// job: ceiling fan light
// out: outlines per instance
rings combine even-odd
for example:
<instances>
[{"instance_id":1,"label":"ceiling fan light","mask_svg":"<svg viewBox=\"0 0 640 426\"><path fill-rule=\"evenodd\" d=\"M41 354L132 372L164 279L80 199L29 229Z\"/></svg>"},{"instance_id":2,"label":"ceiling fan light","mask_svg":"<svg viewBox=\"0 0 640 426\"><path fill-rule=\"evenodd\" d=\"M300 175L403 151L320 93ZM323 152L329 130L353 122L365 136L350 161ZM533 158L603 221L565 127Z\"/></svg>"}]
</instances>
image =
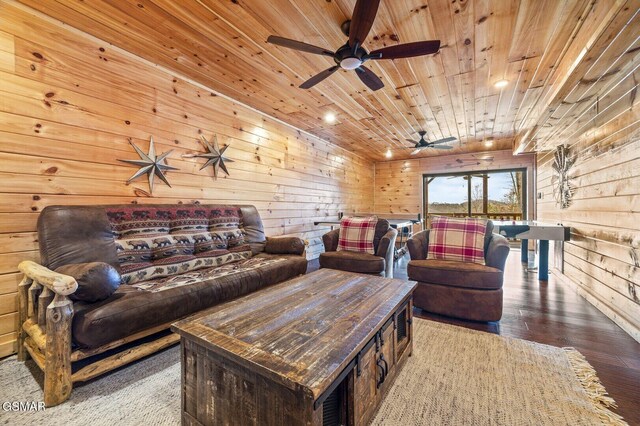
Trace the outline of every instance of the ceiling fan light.
<instances>
[{"instance_id":1,"label":"ceiling fan light","mask_svg":"<svg viewBox=\"0 0 640 426\"><path fill-rule=\"evenodd\" d=\"M342 59L340 62L340 67L346 70L352 70L357 68L361 66L363 62L359 59L355 57L349 57Z\"/></svg>"}]
</instances>

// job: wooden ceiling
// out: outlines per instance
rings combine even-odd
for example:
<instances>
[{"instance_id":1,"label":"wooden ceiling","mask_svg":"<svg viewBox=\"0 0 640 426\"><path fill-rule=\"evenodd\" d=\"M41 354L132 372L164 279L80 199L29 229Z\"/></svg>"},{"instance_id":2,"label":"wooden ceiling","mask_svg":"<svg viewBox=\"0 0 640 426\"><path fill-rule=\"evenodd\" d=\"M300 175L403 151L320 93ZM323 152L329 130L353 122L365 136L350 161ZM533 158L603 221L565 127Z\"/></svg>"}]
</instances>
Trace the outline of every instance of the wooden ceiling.
<instances>
[{"instance_id":1,"label":"wooden ceiling","mask_svg":"<svg viewBox=\"0 0 640 426\"><path fill-rule=\"evenodd\" d=\"M442 40L440 53L428 57L369 62L368 66L382 79L386 87L373 93L360 82L355 73L341 70L309 91L296 87L313 75L333 65L331 58L293 51L265 43L270 33L335 50L346 42L339 25L350 17L356 0L194 0L179 2L172 0L60 0L56 1L20 0L24 4L246 104L375 161L383 161L386 149L393 149L394 159L408 158L412 150L406 139L418 139L417 130L425 129L430 140L451 136L458 138L450 151L423 150L417 157L486 150L483 139L494 138L492 149L539 150L558 142L558 132L565 132L593 102L594 96L609 87L601 79L607 73L632 71L639 56L634 44L638 36L638 1L554 0L382 0L375 23L365 45L369 51L394 44L433 39ZM335 113L338 121L330 126L321 119L327 111ZM506 78L509 83L503 90L493 86L495 82ZM615 71L606 65L616 63Z\"/></svg>"}]
</instances>

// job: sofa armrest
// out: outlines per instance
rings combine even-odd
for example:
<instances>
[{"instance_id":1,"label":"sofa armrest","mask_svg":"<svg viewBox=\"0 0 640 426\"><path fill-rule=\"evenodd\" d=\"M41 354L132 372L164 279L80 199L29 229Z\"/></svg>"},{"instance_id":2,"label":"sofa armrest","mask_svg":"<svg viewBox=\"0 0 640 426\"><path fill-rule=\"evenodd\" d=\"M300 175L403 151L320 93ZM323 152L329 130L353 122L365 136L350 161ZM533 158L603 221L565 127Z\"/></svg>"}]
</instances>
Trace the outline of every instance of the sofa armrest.
<instances>
[{"instance_id":1,"label":"sofa armrest","mask_svg":"<svg viewBox=\"0 0 640 426\"><path fill-rule=\"evenodd\" d=\"M385 261L385 277L392 278L393 276L394 255L395 243L397 236L398 232L395 228L390 228L383 236L380 241L376 253L377 256L384 257Z\"/></svg>"},{"instance_id":2,"label":"sofa armrest","mask_svg":"<svg viewBox=\"0 0 640 426\"><path fill-rule=\"evenodd\" d=\"M23 261L18 265L18 269L29 279L37 283L46 287L55 294L62 296L67 296L74 293L78 287L76 280L71 276L55 272L43 266L32 261Z\"/></svg>"},{"instance_id":3,"label":"sofa armrest","mask_svg":"<svg viewBox=\"0 0 640 426\"><path fill-rule=\"evenodd\" d=\"M339 236L339 229L335 229L323 235L322 238L324 246L326 252L336 251L338 246Z\"/></svg>"},{"instance_id":4,"label":"sofa armrest","mask_svg":"<svg viewBox=\"0 0 640 426\"><path fill-rule=\"evenodd\" d=\"M428 252L429 238L429 234L430 230L424 230L415 234L407 240L407 246L409 250L411 260L422 260L426 259Z\"/></svg>"},{"instance_id":5,"label":"sofa armrest","mask_svg":"<svg viewBox=\"0 0 640 426\"><path fill-rule=\"evenodd\" d=\"M303 255L305 252L306 244L301 238L295 237L268 237L265 246L265 252L271 254L282 254Z\"/></svg>"},{"instance_id":6,"label":"sofa armrest","mask_svg":"<svg viewBox=\"0 0 640 426\"><path fill-rule=\"evenodd\" d=\"M485 261L486 265L492 267L497 268L504 271L506 260L510 250L508 240L504 237L498 234L494 233L489 244L485 257Z\"/></svg>"},{"instance_id":7,"label":"sofa armrest","mask_svg":"<svg viewBox=\"0 0 640 426\"><path fill-rule=\"evenodd\" d=\"M73 277L53 271L32 261L23 261L17 266L24 276L18 288L19 319L18 342L18 360L25 361L30 355L39 367L44 370L44 402L47 407L59 404L68 398L72 388L71 367L71 359L73 304L68 296L76 291L78 284Z\"/></svg>"}]
</instances>

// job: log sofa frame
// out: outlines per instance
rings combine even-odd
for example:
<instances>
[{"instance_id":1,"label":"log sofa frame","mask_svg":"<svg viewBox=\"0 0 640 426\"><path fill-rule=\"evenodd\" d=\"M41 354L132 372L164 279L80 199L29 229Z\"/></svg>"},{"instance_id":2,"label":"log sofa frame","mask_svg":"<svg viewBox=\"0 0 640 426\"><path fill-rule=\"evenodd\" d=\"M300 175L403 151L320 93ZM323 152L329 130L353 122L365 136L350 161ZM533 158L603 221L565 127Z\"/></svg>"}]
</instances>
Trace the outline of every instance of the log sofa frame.
<instances>
[{"instance_id":1,"label":"log sofa frame","mask_svg":"<svg viewBox=\"0 0 640 426\"><path fill-rule=\"evenodd\" d=\"M31 357L44 373L44 401L46 406L58 405L68 399L75 383L89 380L175 344L179 343L179 336L169 331L172 323L222 302L305 273L307 268L306 243L298 237L266 237L261 219L254 205L154 205L136 206L122 204L105 206L46 206L38 217L38 230L41 264L30 261L22 261L17 267L24 274L18 289L19 321L17 341L18 359L24 361ZM146 225L137 219L161 210L164 216L174 214L189 222L203 210L213 217L228 213L233 220L241 218L245 244L257 258L283 257L282 262L265 265L262 271L247 273L247 277L251 276L251 286L244 286L242 273L238 279L221 276L219 286L209 285L205 282L210 279L216 282L217 277L203 278L194 291L174 292L174 299L189 296L197 291L202 291L202 298L180 310L155 317L153 310L162 305L162 297L157 297L157 305L145 304L150 311L129 312L131 316L142 315L143 322L119 329L118 315L127 309L117 307L108 315L86 319L91 313L91 301L76 301L85 289L93 285L92 277L80 282L80 286L74 277L54 271L62 266L98 262L116 267L119 263L113 226L107 213L111 209L117 213L129 210L131 229L145 229ZM145 296L145 291L131 292L122 284L110 297L101 299L93 309L101 310L110 303L127 302L127 294ZM106 335L92 334L93 326L97 330L107 321L102 318L110 319ZM163 232L168 235L171 225L167 223ZM123 291L120 296L116 294L122 287ZM141 213L134 217L136 210Z\"/></svg>"},{"instance_id":2,"label":"log sofa frame","mask_svg":"<svg viewBox=\"0 0 640 426\"><path fill-rule=\"evenodd\" d=\"M74 313L73 303L68 296L77 290L78 284L73 277L55 272L32 261L24 261L19 264L19 269L24 275L18 287L19 324L17 356L19 361L26 361L30 356L44 373L44 401L47 408L61 403L69 398L74 383L83 382L115 369L179 342L179 335L172 333L155 340L138 345L87 365L72 373L72 364L91 356L100 354L128 343L151 335L170 328L172 322L160 325L109 343L103 346L86 350L72 350L71 334L72 321Z\"/></svg>"}]
</instances>

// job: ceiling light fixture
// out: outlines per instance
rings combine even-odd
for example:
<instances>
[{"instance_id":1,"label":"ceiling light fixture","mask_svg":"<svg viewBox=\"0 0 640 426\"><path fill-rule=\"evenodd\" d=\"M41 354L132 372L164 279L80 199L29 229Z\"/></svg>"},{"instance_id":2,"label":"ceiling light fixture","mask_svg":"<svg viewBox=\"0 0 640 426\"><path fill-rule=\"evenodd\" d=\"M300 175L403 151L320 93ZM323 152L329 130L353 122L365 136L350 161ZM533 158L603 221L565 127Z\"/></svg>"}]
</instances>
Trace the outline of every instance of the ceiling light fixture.
<instances>
[{"instance_id":1,"label":"ceiling light fixture","mask_svg":"<svg viewBox=\"0 0 640 426\"><path fill-rule=\"evenodd\" d=\"M487 147L489 147L493 146L494 141L493 138L489 138L484 141L484 145Z\"/></svg>"},{"instance_id":2,"label":"ceiling light fixture","mask_svg":"<svg viewBox=\"0 0 640 426\"><path fill-rule=\"evenodd\" d=\"M331 124L335 122L336 120L336 116L334 113L330 112L325 114L324 119L325 122Z\"/></svg>"},{"instance_id":3,"label":"ceiling light fixture","mask_svg":"<svg viewBox=\"0 0 640 426\"><path fill-rule=\"evenodd\" d=\"M506 87L509 83L508 80L502 79L503 80L496 81L494 84L495 87L498 88L502 88Z\"/></svg>"},{"instance_id":4,"label":"ceiling light fixture","mask_svg":"<svg viewBox=\"0 0 640 426\"><path fill-rule=\"evenodd\" d=\"M392 158L392 153L390 149L387 149L386 154L385 152L385 157L388 158Z\"/></svg>"}]
</instances>

